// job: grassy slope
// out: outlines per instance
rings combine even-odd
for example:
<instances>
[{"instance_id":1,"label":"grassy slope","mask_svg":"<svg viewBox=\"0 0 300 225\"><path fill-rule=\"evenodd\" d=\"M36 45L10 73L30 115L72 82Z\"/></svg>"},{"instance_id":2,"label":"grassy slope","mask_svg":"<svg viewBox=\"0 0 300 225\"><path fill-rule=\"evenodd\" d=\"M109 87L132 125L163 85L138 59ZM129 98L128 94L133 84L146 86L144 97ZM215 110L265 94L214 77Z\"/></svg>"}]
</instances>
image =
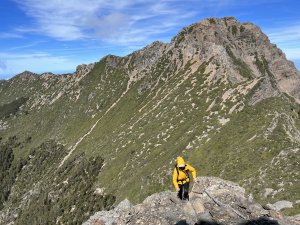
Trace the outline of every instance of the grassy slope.
<instances>
[{"instance_id":1,"label":"grassy slope","mask_svg":"<svg viewBox=\"0 0 300 225\"><path fill-rule=\"evenodd\" d=\"M111 105L118 100L126 88L128 79L125 72L121 70L107 69L106 65L103 60L97 64L92 72L72 89L80 89L80 98L76 101L71 101L72 93L64 95L52 105L48 107L43 107L38 111L32 111L27 115L21 113L15 118L9 118L10 129L0 134L5 138L14 135L24 139L28 136L32 136L32 142L21 151L15 153L21 157L26 156L32 147L37 146L49 139L56 139L70 147L85 134L99 120L95 129L78 146L71 158L83 152L89 157L101 156L104 160L104 166L95 183L93 188L104 187L107 193L111 192L116 194L118 202L126 197L136 202L153 193L168 188L173 188L171 184L171 174L176 156L180 154L186 157L197 169L200 175L214 175L238 182L248 188L255 196L263 201L275 201L281 199L294 201L300 198L298 193L299 187L298 161L299 157L290 150L284 159L280 156L276 159L281 167L274 167L272 159L282 151L296 148L295 144L288 139L284 130L286 122L285 118L280 118L276 129L265 139L264 134L272 121L274 110L284 112L293 117L299 127L298 114L290 110L294 106L279 97L265 100L253 107L247 106L239 113L228 114L228 110L236 103L226 102L226 109L220 109L221 97L226 90L236 87L219 83L214 86L209 87L205 82L209 74L204 74L205 63L193 74L184 80L183 77L189 73L189 64L175 76L172 70L165 70L165 65L169 64L166 59L161 59L160 63L142 80L132 85L130 89L119 101L113 109L104 115ZM277 186L283 181L285 190L267 199L263 199L264 188L272 188L276 190L283 187ZM148 82L153 87L138 95L138 89ZM223 126L218 120L223 117L229 118L230 122ZM238 100L246 101L245 97L239 95ZM14 98L10 97L3 102L7 103ZM215 99L216 104L207 110ZM266 177L259 171L266 171ZM257 183L255 177L262 177ZM253 140L249 141L254 135L258 135ZM159 75L167 80L158 79ZM294 180L293 185L287 182Z\"/></svg>"},{"instance_id":2,"label":"grassy slope","mask_svg":"<svg viewBox=\"0 0 300 225\"><path fill-rule=\"evenodd\" d=\"M287 199L291 201L295 201L300 198L299 193L299 175L297 171L299 171L299 155L289 150L298 148L298 143L294 143L289 140L283 128L286 121L280 119L278 125L269 137L265 139L264 135L271 122L274 117L274 109L279 112L285 112L290 111L291 105L279 98L273 98L261 102L254 107L247 107L240 113L235 115L228 124L221 129L219 133L211 138L211 140L203 145L200 150L195 150L191 153L193 162L201 162L204 174L218 176L237 182L245 186L247 190L253 193L257 199L261 199L264 203L268 201L274 202L279 199ZM284 191L281 191L273 197L269 196L266 200L263 196L264 188L272 188L276 191L284 187ZM299 117L294 113L290 114L296 118L299 128ZM281 153L286 152L286 155Z\"/></svg>"},{"instance_id":3,"label":"grassy slope","mask_svg":"<svg viewBox=\"0 0 300 225\"><path fill-rule=\"evenodd\" d=\"M189 71L183 69L179 75L161 83L151 92L138 96L137 89L142 80L131 89L110 114L103 118L91 135L86 138L78 148L78 151L85 151L91 154L99 154L104 157L107 163L99 177L97 186L104 187L109 191L116 193L120 200L126 197L137 202L150 194L166 188L172 188L170 175L173 168L173 161L178 154L183 154L194 164L201 174L220 176L244 184L247 188L249 183L254 177L261 176L263 180L258 183L252 182L248 190L254 193L257 198L263 200L264 188L268 187L277 190L281 180L285 183L284 187L287 191L280 192L272 198L266 199L273 202L279 199L297 200L297 189L299 184L295 180L298 176L296 166L297 156L290 153L287 158L278 162L288 164L285 168L274 169L270 164L273 157L277 156L281 150L292 149L297 146L288 139L282 127L286 121L280 119L278 127L266 140L263 136L272 120L274 111L290 113L298 122L297 114L289 110L291 105L280 98L267 99L254 107L247 107L240 113L229 115L222 111L217 104L211 109L219 112L213 116L207 109L213 99L220 97L226 87L220 84L216 90L199 93L206 86L201 86L207 76L198 71L185 81L181 83L183 75ZM201 136L206 131L208 126L215 126L208 135L210 139L208 142L202 141L197 141L197 136ZM231 121L223 127L217 122L220 116L230 117ZM269 175L264 180L259 171L266 168ZM185 149L193 140L196 144L189 150ZM287 185L292 175L293 185ZM204 120L204 116L211 116L209 121ZM193 88L192 80L196 81L197 85ZM249 142L254 135L258 136ZM233 105L229 102L228 109ZM285 175L290 172L290 176Z\"/></svg>"}]
</instances>

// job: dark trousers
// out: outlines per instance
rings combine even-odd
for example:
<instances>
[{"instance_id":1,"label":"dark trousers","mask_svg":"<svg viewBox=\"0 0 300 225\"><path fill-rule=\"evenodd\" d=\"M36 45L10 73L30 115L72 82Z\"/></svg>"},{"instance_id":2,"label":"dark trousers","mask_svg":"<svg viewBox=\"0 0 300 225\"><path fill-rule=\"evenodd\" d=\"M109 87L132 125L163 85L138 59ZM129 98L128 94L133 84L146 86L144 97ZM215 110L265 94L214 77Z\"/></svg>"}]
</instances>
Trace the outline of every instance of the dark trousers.
<instances>
[{"instance_id":1,"label":"dark trousers","mask_svg":"<svg viewBox=\"0 0 300 225\"><path fill-rule=\"evenodd\" d=\"M178 197L182 200L189 200L189 182L185 182L187 183L181 184L183 185L179 184L179 189L180 189L178 193Z\"/></svg>"}]
</instances>

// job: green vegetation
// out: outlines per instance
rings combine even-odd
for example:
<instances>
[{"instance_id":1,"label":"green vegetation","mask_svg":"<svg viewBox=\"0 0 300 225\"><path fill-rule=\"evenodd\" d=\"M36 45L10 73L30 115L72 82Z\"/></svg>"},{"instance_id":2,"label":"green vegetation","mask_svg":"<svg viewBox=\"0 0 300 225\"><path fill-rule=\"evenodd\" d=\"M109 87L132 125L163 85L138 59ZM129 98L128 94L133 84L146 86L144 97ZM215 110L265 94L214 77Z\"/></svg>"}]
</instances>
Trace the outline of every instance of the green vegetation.
<instances>
[{"instance_id":1,"label":"green vegetation","mask_svg":"<svg viewBox=\"0 0 300 225\"><path fill-rule=\"evenodd\" d=\"M299 214L300 210L300 203L296 203L298 204L294 204L292 208L287 208L282 210L282 212L285 214L283 215L287 215L290 216Z\"/></svg>"},{"instance_id":2,"label":"green vegetation","mask_svg":"<svg viewBox=\"0 0 300 225\"><path fill-rule=\"evenodd\" d=\"M226 27L228 26L227 21L227 19L225 18L223 19Z\"/></svg>"},{"instance_id":3,"label":"green vegetation","mask_svg":"<svg viewBox=\"0 0 300 225\"><path fill-rule=\"evenodd\" d=\"M220 176L226 179L234 181L243 185L249 192L254 194L256 199L262 202L274 202L278 199L287 199L294 201L298 199L299 195L299 184L297 184L297 173L296 171L300 169L296 162L300 159L293 153L293 149L297 148L297 144L290 141L286 133L284 125L286 122L284 117L279 117L277 126L268 137L265 137L265 131L270 125L274 116L272 113L275 108L280 111L285 109L289 104L277 98L274 98L263 101L254 107L246 107L243 111L231 118L231 122L220 130L220 132L211 138L211 140L203 145L200 150L195 150L189 154L193 163L201 162L203 171L205 171L204 175ZM264 199L263 194L262 187L269 187L275 190L280 188L279 183L283 183L287 192L280 192L275 195L275 198L270 198ZM279 157L283 150L285 153L285 157ZM265 171L265 176L260 173L260 171Z\"/></svg>"},{"instance_id":4,"label":"green vegetation","mask_svg":"<svg viewBox=\"0 0 300 225\"><path fill-rule=\"evenodd\" d=\"M232 25L231 27L231 31L234 37L235 35L236 37L237 31L237 26L236 25Z\"/></svg>"},{"instance_id":5,"label":"green vegetation","mask_svg":"<svg viewBox=\"0 0 300 225\"><path fill-rule=\"evenodd\" d=\"M201 66L193 59L182 65L183 53L182 49L167 49L165 55L155 60L155 65L147 66L150 59L147 54L134 53L128 57L106 57L96 64L93 70L79 81L72 77L37 78L26 82L17 78L1 88L0 97L2 111L0 155L0 200L1 210L19 214L14 224L56 224L79 224L96 211L109 208L127 197L136 204L152 193L168 189L172 189L171 174L176 156L183 155L198 171L198 175L217 176L240 183L261 202L273 202L284 199L294 201L298 195L297 176L299 156L294 153L299 143L288 136L300 127L299 113L300 107L284 95L263 100L253 107L248 102L259 89L263 79L246 93L253 76L250 67L235 55L233 44L227 47L227 53L231 57L232 65L247 81L238 84L228 83L222 71L228 72L216 56L206 60L201 56ZM274 78L264 57L256 54L256 65L262 75L270 77L271 83ZM197 32L190 27L180 33L176 39L176 47L183 41L187 32ZM271 196L263 197L265 187L277 190L284 189ZM133 72L139 80L131 83L128 90L129 76ZM25 97L31 89L31 97L22 103L19 89ZM58 166L73 147L75 149L61 167ZM237 33L242 27L231 28L230 32ZM216 74L207 70L215 67L219 68ZM8 112L7 105L13 106L14 112ZM201 48L197 45L197 52L201 53ZM94 190L104 190L99 194Z\"/></svg>"},{"instance_id":6,"label":"green vegetation","mask_svg":"<svg viewBox=\"0 0 300 225\"><path fill-rule=\"evenodd\" d=\"M0 181L1 179L0 188L0 211L3 207L3 204L8 198L12 187L18 174L26 163L26 160L22 159L20 159L17 163L13 163L14 161L14 156L13 149L14 149L21 145L21 144L17 139L15 136L9 138L6 142L0 143Z\"/></svg>"},{"instance_id":7,"label":"green vegetation","mask_svg":"<svg viewBox=\"0 0 300 225\"><path fill-rule=\"evenodd\" d=\"M4 119L10 117L8 116L14 115L18 112L20 107L25 104L28 99L27 97L22 97L9 103L4 105L0 106L0 119Z\"/></svg>"},{"instance_id":8,"label":"green vegetation","mask_svg":"<svg viewBox=\"0 0 300 225\"><path fill-rule=\"evenodd\" d=\"M104 60L97 63L94 69L85 79L80 81L80 87L85 87L78 100L71 104L67 96L63 96L49 108L36 113L30 112L23 120L16 118L16 124L22 124L25 132L20 136L28 142L22 151L15 151L18 159L30 155L29 166L31 174L26 166L21 172L20 179L14 184L17 188L22 184L21 191L12 195L8 202L20 202L26 190L31 190L34 183L40 182L39 188L35 191L43 194L33 195L18 220L19 224L28 222L31 212L37 211L34 202L40 202L42 214L50 223L57 216L68 222L73 216L81 221L88 217L78 211L86 212L108 207L115 201L114 197L100 197L93 192L95 187L103 188L116 196L116 203L127 197L134 202L138 202L154 192L172 188L169 172L173 167L161 162L169 162L181 153L198 169L200 175L214 175L238 182L246 186L257 198L262 200L263 187L274 187L275 183L250 183L252 176L259 176L258 172L262 165L269 163L272 158L278 154L280 149L294 147L286 137L283 126L279 126L267 139L262 138L273 117L265 117L276 109L283 111L291 106L283 104L281 100L276 98L263 102L256 107L247 106L239 113L225 114L235 103L228 100L225 111L221 106L223 93L230 88L236 88L236 85L227 85L217 80L213 86L207 87L206 81L210 74L205 74L207 66L215 61L213 57L199 67L197 71L189 75L193 62L188 62L174 77L174 71L178 68L166 57L162 57L151 71L147 72L144 78L132 85L126 95L119 99L127 85L126 71L108 66ZM92 172L92 179L87 178L76 170L74 164L81 164L81 172L99 155L107 163L100 174ZM63 166L67 174L62 173L62 169L57 170L58 165L66 154L67 148L80 139L99 120L98 124L92 132L84 138L70 158ZM62 142L70 145L65 147L53 141L46 141L52 137L61 137ZM60 200L48 196L62 191L65 197ZM218 122L220 117L230 118L230 122L223 126ZM76 184L69 183L69 177L81 177ZM118 99L118 104L105 115L106 110ZM254 88L243 98L250 99L254 92ZM292 199L286 195L277 195L275 199L283 198ZM96 209L90 209L94 202L100 202ZM228 54L237 62L236 58L229 49ZM291 193L295 193L295 189L286 187ZM256 134L261 136L248 142ZM23 181L22 177L33 177ZM31 151L31 146L39 146ZM284 172L294 170L289 167ZM215 104L207 111L214 100ZM102 164L95 166L97 171ZM268 166L269 175L273 173ZM284 124L286 120L281 120L280 124ZM74 200L73 196L81 196ZM192 149L186 149L190 144ZM79 210L78 205L84 205ZM73 208L73 213L67 213ZM242 62L237 65L243 67ZM52 216L46 212L50 210ZM40 220L37 215L35 221ZM78 188L87 191L81 192ZM245 68L246 74L250 72ZM254 164L258 161L262 164ZM275 169L274 173L280 173ZM35 120L39 123L30 122ZM202 139L207 134L207 138Z\"/></svg>"},{"instance_id":9,"label":"green vegetation","mask_svg":"<svg viewBox=\"0 0 300 225\"><path fill-rule=\"evenodd\" d=\"M57 220L62 224L81 224L93 213L100 210L110 208L115 201L115 197L111 195L104 195L96 194L93 187L95 181L100 171L103 164L103 159L99 157L86 158L84 154L76 155L68 161L60 168L57 167L65 152L64 147L51 140L44 143L39 147L32 150L28 159L27 164L23 169L18 171L19 173L18 178L15 182L15 187L17 187L18 193L14 193L10 201L20 203L24 201L23 196L28 195L28 191L33 190L27 199L27 207L22 209L19 216L14 224L55 224Z\"/></svg>"},{"instance_id":10,"label":"green vegetation","mask_svg":"<svg viewBox=\"0 0 300 225\"><path fill-rule=\"evenodd\" d=\"M246 28L242 25L240 27L240 33L243 33L241 32L245 31Z\"/></svg>"},{"instance_id":11,"label":"green vegetation","mask_svg":"<svg viewBox=\"0 0 300 225\"><path fill-rule=\"evenodd\" d=\"M262 59L260 61L260 59L257 52L255 52L255 63L258 69L262 75L267 75L273 79L270 79L271 83L273 87L273 88L277 89L277 87L274 75L272 73L269 68L268 63L265 58L264 56L261 56Z\"/></svg>"},{"instance_id":12,"label":"green vegetation","mask_svg":"<svg viewBox=\"0 0 300 225\"><path fill-rule=\"evenodd\" d=\"M192 25L188 27L187 33L192 33L194 28L193 25Z\"/></svg>"},{"instance_id":13,"label":"green vegetation","mask_svg":"<svg viewBox=\"0 0 300 225\"><path fill-rule=\"evenodd\" d=\"M13 184L14 177L9 176L9 170L11 166L11 164L13 160L13 154L12 149L7 146L0 145L0 181L1 179L0 188L1 192L0 193L0 209L2 209L3 205L3 203L7 200L10 190L12 182ZM11 178L10 179L10 180L7 179Z\"/></svg>"},{"instance_id":14,"label":"green vegetation","mask_svg":"<svg viewBox=\"0 0 300 225\"><path fill-rule=\"evenodd\" d=\"M208 19L211 24L216 24L216 22L214 18L210 18Z\"/></svg>"},{"instance_id":15,"label":"green vegetation","mask_svg":"<svg viewBox=\"0 0 300 225\"><path fill-rule=\"evenodd\" d=\"M182 43L185 39L185 35L186 35L190 32L192 32L192 28L193 30L192 26L188 29L186 29L186 28L182 30L182 31L177 34L175 45L175 48L178 48L180 43Z\"/></svg>"},{"instance_id":16,"label":"green vegetation","mask_svg":"<svg viewBox=\"0 0 300 225\"><path fill-rule=\"evenodd\" d=\"M227 53L231 58L233 61L234 66L236 67L240 74L241 75L246 78L249 79L253 78L253 75L251 70L247 64L243 61L242 60L237 58L231 50L230 47L227 46L226 49Z\"/></svg>"}]
</instances>

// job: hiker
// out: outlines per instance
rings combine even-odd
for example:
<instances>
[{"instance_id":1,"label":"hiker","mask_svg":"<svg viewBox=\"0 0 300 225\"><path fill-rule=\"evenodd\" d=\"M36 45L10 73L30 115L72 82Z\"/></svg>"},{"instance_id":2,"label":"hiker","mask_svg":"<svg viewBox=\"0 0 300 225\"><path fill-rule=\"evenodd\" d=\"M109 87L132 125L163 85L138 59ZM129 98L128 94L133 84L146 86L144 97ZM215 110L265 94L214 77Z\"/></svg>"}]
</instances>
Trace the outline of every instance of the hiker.
<instances>
[{"instance_id":1,"label":"hiker","mask_svg":"<svg viewBox=\"0 0 300 225\"><path fill-rule=\"evenodd\" d=\"M189 182L190 184L189 172L191 172L194 180L196 177L196 171L193 167L186 163L182 157L177 157L176 163L173 174L173 183L176 190L178 194L178 197L182 200L189 200Z\"/></svg>"}]
</instances>

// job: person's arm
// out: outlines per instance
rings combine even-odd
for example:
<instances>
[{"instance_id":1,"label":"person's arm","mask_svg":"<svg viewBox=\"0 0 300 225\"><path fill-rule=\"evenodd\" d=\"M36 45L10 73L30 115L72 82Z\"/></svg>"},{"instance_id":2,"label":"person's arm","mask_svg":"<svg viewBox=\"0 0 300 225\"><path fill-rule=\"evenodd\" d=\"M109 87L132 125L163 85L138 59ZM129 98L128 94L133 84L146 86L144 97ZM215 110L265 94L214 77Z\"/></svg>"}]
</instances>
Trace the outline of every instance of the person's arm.
<instances>
[{"instance_id":1,"label":"person's arm","mask_svg":"<svg viewBox=\"0 0 300 225\"><path fill-rule=\"evenodd\" d=\"M179 188L177 181L178 175L176 168L174 168L173 175L173 184L176 190L176 192Z\"/></svg>"},{"instance_id":2,"label":"person's arm","mask_svg":"<svg viewBox=\"0 0 300 225\"><path fill-rule=\"evenodd\" d=\"M192 173L192 176L194 180L196 177L196 172L195 168L189 165L187 165L186 168L188 171Z\"/></svg>"}]
</instances>

